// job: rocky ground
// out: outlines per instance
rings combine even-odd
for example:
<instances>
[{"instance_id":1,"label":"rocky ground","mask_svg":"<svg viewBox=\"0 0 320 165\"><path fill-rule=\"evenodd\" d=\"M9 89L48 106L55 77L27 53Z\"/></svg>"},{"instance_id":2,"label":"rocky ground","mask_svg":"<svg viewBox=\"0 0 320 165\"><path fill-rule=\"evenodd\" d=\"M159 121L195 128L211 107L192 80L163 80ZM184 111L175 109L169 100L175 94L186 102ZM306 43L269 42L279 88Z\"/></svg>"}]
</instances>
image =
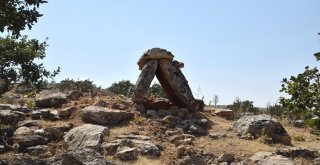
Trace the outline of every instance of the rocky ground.
<instances>
[{"instance_id":1,"label":"rocky ground","mask_svg":"<svg viewBox=\"0 0 320 165\"><path fill-rule=\"evenodd\" d=\"M247 115L238 120L234 120L232 111L220 109L207 109L202 112L189 113L186 109L169 106L162 100L153 102L158 108L148 110L146 115L142 115L136 111L130 99L108 93L100 93L95 96L85 96L78 92L61 93L56 91L42 91L33 98L23 98L19 95L12 93L3 96L2 102L7 102L6 97L15 98L19 101L0 104L0 165L12 164L17 165L44 165L48 164L67 165L136 164L197 164L243 165L250 164L320 164L319 154L320 150L320 137L309 133L311 129L294 127L284 120L279 121L266 115ZM27 106L18 106L24 102ZM35 105L31 104L35 100Z\"/></svg>"}]
</instances>

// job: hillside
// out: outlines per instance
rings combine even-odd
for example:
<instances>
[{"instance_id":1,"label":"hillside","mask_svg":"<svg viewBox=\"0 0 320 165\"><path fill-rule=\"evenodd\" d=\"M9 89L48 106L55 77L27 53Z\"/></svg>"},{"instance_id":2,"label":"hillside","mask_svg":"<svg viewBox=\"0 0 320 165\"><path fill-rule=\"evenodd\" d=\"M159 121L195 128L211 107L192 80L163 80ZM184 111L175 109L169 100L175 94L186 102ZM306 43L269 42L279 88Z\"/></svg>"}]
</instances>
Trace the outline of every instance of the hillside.
<instances>
[{"instance_id":1,"label":"hillside","mask_svg":"<svg viewBox=\"0 0 320 165\"><path fill-rule=\"evenodd\" d=\"M73 93L62 93L55 91L41 91L46 95L37 94L36 98L22 98L11 99L10 105L6 104L0 104L1 139L0 144L0 165L11 164L19 165L26 164L106 164L233 164L265 164L272 161L277 164L283 162L295 164L320 164L319 154L320 150L320 137L310 133L310 128L298 128L291 125L285 120L279 120L291 138L291 145L269 142L267 135L256 139L249 136L242 136L231 128L236 120L228 120L217 115L213 109L201 112L189 113L184 109L173 107L166 109L147 111L147 115L142 115L136 111L129 98L108 93L99 93L95 96L78 96ZM36 105L43 108L26 107L17 105L22 99L26 104L30 101L35 101ZM2 102L9 101L3 97ZM19 96L11 91L11 95ZM253 158L256 153L261 155ZM261 154L261 152L271 152Z\"/></svg>"}]
</instances>

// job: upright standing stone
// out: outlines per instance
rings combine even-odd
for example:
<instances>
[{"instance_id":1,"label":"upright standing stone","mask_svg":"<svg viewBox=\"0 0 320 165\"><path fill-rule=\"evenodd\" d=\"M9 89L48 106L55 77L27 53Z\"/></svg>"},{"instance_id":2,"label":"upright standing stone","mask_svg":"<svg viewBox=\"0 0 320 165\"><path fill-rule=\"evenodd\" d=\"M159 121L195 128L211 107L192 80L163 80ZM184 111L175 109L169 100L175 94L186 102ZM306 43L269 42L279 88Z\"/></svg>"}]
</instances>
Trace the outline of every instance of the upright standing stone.
<instances>
[{"instance_id":1,"label":"upright standing stone","mask_svg":"<svg viewBox=\"0 0 320 165\"><path fill-rule=\"evenodd\" d=\"M146 95L148 91L150 85L155 75L156 75L168 98L173 104L178 106L182 108L187 108L191 111L198 111L203 109L204 105L203 100L197 100L193 97L192 92L185 77L179 68L183 68L183 63L173 60L174 57L171 52L164 49L157 48L153 48L144 53L139 60L138 64L141 71L142 71L137 81L132 99L136 104L137 108L140 112L145 113L143 103L147 101Z\"/></svg>"}]
</instances>

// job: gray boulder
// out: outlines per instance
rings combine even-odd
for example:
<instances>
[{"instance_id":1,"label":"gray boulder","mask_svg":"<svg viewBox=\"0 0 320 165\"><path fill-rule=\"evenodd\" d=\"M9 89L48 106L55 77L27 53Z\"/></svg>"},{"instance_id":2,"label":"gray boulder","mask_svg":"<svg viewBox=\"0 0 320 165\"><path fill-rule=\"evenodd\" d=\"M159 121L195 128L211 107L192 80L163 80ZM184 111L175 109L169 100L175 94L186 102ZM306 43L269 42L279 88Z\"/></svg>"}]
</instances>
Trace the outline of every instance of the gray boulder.
<instances>
[{"instance_id":1,"label":"gray boulder","mask_svg":"<svg viewBox=\"0 0 320 165\"><path fill-rule=\"evenodd\" d=\"M136 148L124 147L119 149L117 150L120 150L116 153L116 157L123 161L128 161L137 159L138 153Z\"/></svg>"},{"instance_id":2,"label":"gray boulder","mask_svg":"<svg viewBox=\"0 0 320 165\"><path fill-rule=\"evenodd\" d=\"M45 132L41 129L34 129L26 127L19 127L14 133L13 137L14 143L18 145L20 150L26 150L26 148L33 146L42 145L46 145L49 141L49 139L45 136L47 136Z\"/></svg>"},{"instance_id":3,"label":"gray boulder","mask_svg":"<svg viewBox=\"0 0 320 165\"><path fill-rule=\"evenodd\" d=\"M275 119L268 115L262 114L264 115L255 115L245 116L239 119L233 125L233 130L242 135L250 134L251 135L255 137L253 138L257 138L262 135L266 135L272 138L272 141L280 143L287 145L291 145L291 138L288 134L287 132L281 124Z\"/></svg>"},{"instance_id":4,"label":"gray boulder","mask_svg":"<svg viewBox=\"0 0 320 165\"><path fill-rule=\"evenodd\" d=\"M76 150L70 151L65 154L64 155L61 162L61 165L112 165L114 164L104 159L104 157L98 153L92 150L88 149L82 149L80 150Z\"/></svg>"},{"instance_id":5,"label":"gray boulder","mask_svg":"<svg viewBox=\"0 0 320 165\"><path fill-rule=\"evenodd\" d=\"M228 109L219 109L215 110L215 113L216 115L229 120L233 120L234 118L234 112L232 110Z\"/></svg>"},{"instance_id":6,"label":"gray boulder","mask_svg":"<svg viewBox=\"0 0 320 165\"><path fill-rule=\"evenodd\" d=\"M119 110L110 109L102 107L94 106L90 106L81 110L80 113L82 120L86 122L103 125L112 125L119 124L123 122L131 120L134 118L134 114L133 113Z\"/></svg>"},{"instance_id":7,"label":"gray boulder","mask_svg":"<svg viewBox=\"0 0 320 165\"><path fill-rule=\"evenodd\" d=\"M16 111L8 110L0 110L0 124L11 125L17 124L20 121L24 120L26 115L24 114L26 113Z\"/></svg>"},{"instance_id":8,"label":"gray boulder","mask_svg":"<svg viewBox=\"0 0 320 165\"><path fill-rule=\"evenodd\" d=\"M309 158L316 158L320 156L318 152L315 150L304 149L304 148L291 147L291 148L280 149L276 151L276 154L281 155L287 157L294 158L298 157Z\"/></svg>"},{"instance_id":9,"label":"gray boulder","mask_svg":"<svg viewBox=\"0 0 320 165\"><path fill-rule=\"evenodd\" d=\"M294 165L294 161L286 157L279 155L274 155L273 153L269 152L259 152L249 158L255 165L275 165L279 164L284 165Z\"/></svg>"},{"instance_id":10,"label":"gray boulder","mask_svg":"<svg viewBox=\"0 0 320 165\"><path fill-rule=\"evenodd\" d=\"M63 104L67 103L67 96L64 94L63 93L51 90L45 90L43 91L42 91L36 95L36 102L35 102L37 107L42 108L52 108L50 107L58 108L62 106Z\"/></svg>"},{"instance_id":11,"label":"gray boulder","mask_svg":"<svg viewBox=\"0 0 320 165\"><path fill-rule=\"evenodd\" d=\"M76 127L72 129L64 136L64 140L67 144L69 150L73 150L90 149L99 151L102 143L104 139L109 133L109 129L106 127L90 124L84 124L84 125Z\"/></svg>"},{"instance_id":12,"label":"gray boulder","mask_svg":"<svg viewBox=\"0 0 320 165\"><path fill-rule=\"evenodd\" d=\"M23 106L8 104L0 104L0 110L8 110L17 111L25 113L31 112L29 111L32 111L25 106Z\"/></svg>"}]
</instances>

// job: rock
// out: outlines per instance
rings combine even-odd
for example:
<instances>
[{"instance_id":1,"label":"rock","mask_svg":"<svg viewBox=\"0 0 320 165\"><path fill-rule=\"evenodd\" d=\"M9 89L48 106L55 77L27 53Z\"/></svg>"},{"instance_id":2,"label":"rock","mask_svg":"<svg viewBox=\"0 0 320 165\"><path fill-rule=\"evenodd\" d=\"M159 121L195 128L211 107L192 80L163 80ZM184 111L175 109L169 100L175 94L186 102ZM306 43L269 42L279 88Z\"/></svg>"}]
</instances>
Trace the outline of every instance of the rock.
<instances>
[{"instance_id":1,"label":"rock","mask_svg":"<svg viewBox=\"0 0 320 165\"><path fill-rule=\"evenodd\" d=\"M304 120L296 120L294 121L293 122L293 126L300 128L302 128L304 125Z\"/></svg>"},{"instance_id":2,"label":"rock","mask_svg":"<svg viewBox=\"0 0 320 165\"><path fill-rule=\"evenodd\" d=\"M4 160L0 159L0 165L8 165L8 161L6 160Z\"/></svg>"},{"instance_id":3,"label":"rock","mask_svg":"<svg viewBox=\"0 0 320 165\"><path fill-rule=\"evenodd\" d=\"M150 137L141 135L134 135L131 134L127 135L121 135L115 138L117 139L115 140L105 144L105 150L108 155L112 155L116 152L120 150L124 147L133 148L137 148L137 152L144 156L151 158L159 157L161 154L160 150L158 145L154 144L150 141L151 139Z\"/></svg>"},{"instance_id":4,"label":"rock","mask_svg":"<svg viewBox=\"0 0 320 165\"><path fill-rule=\"evenodd\" d=\"M213 134L209 134L209 138L211 138L213 140L219 140L224 139L228 136L226 134L222 134L214 133Z\"/></svg>"},{"instance_id":5,"label":"rock","mask_svg":"<svg viewBox=\"0 0 320 165\"><path fill-rule=\"evenodd\" d=\"M276 154L281 155L287 157L294 158L298 157L309 158L315 158L319 157L319 153L315 150L311 150L300 148L295 147L291 147L291 148L280 149L276 151Z\"/></svg>"},{"instance_id":6,"label":"rock","mask_svg":"<svg viewBox=\"0 0 320 165\"><path fill-rule=\"evenodd\" d=\"M273 164L290 165L294 165L294 164L293 160L290 159L280 155L274 155L273 153L269 152L259 152L249 158L254 164L259 165L269 165Z\"/></svg>"},{"instance_id":7,"label":"rock","mask_svg":"<svg viewBox=\"0 0 320 165\"><path fill-rule=\"evenodd\" d=\"M228 109L216 109L215 112L216 115L224 118L228 120L233 120L234 118L234 112L232 110Z\"/></svg>"},{"instance_id":8,"label":"rock","mask_svg":"<svg viewBox=\"0 0 320 165\"><path fill-rule=\"evenodd\" d=\"M112 103L112 108L115 109L124 110L128 108L125 104L119 103L114 103L113 105Z\"/></svg>"},{"instance_id":9,"label":"rock","mask_svg":"<svg viewBox=\"0 0 320 165\"><path fill-rule=\"evenodd\" d=\"M136 148L133 148L125 147L123 148L118 151L117 152L115 156L121 160L124 161L128 161L137 159L138 153Z\"/></svg>"},{"instance_id":10,"label":"rock","mask_svg":"<svg viewBox=\"0 0 320 165\"><path fill-rule=\"evenodd\" d=\"M55 120L59 120L60 119L58 110L50 110L49 113L50 111L48 119L54 121Z\"/></svg>"},{"instance_id":11,"label":"rock","mask_svg":"<svg viewBox=\"0 0 320 165\"><path fill-rule=\"evenodd\" d=\"M167 116L162 119L162 123L170 125L172 125L172 126L176 124L176 120L175 117L174 117L170 115Z\"/></svg>"},{"instance_id":12,"label":"rock","mask_svg":"<svg viewBox=\"0 0 320 165\"><path fill-rule=\"evenodd\" d=\"M96 152L92 150L88 149L83 149L79 150L76 150L70 151L63 155L62 162L61 160L61 165L112 165L113 163L106 161L103 156Z\"/></svg>"},{"instance_id":13,"label":"rock","mask_svg":"<svg viewBox=\"0 0 320 165\"><path fill-rule=\"evenodd\" d=\"M201 127L195 124L191 124L188 129L190 132L191 133L195 135L206 135L207 133L207 131Z\"/></svg>"},{"instance_id":14,"label":"rock","mask_svg":"<svg viewBox=\"0 0 320 165\"><path fill-rule=\"evenodd\" d=\"M8 104L0 104L0 110L8 110L17 111L25 113L30 113L28 112L32 111L25 106L23 106Z\"/></svg>"},{"instance_id":15,"label":"rock","mask_svg":"<svg viewBox=\"0 0 320 165\"><path fill-rule=\"evenodd\" d=\"M90 124L84 124L84 125L76 127L72 129L64 136L64 140L67 144L69 150L79 150L87 148L87 149L91 149L99 151L104 138L109 134L109 129L106 127Z\"/></svg>"},{"instance_id":16,"label":"rock","mask_svg":"<svg viewBox=\"0 0 320 165\"><path fill-rule=\"evenodd\" d=\"M52 108L50 107L58 108L62 106L63 104L67 103L67 96L64 94L60 92L49 90L45 90L43 91L42 91L36 95L36 102L35 102L37 107L42 108Z\"/></svg>"},{"instance_id":17,"label":"rock","mask_svg":"<svg viewBox=\"0 0 320 165\"><path fill-rule=\"evenodd\" d=\"M40 112L43 119L49 119L50 115L50 111L47 109L41 109Z\"/></svg>"},{"instance_id":18,"label":"rock","mask_svg":"<svg viewBox=\"0 0 320 165\"><path fill-rule=\"evenodd\" d=\"M109 104L103 100L100 100L96 102L92 105L94 106L105 107L107 107Z\"/></svg>"},{"instance_id":19,"label":"rock","mask_svg":"<svg viewBox=\"0 0 320 165\"><path fill-rule=\"evenodd\" d=\"M38 123L36 121L30 120L23 120L25 121L21 121L18 123L18 127L24 127L22 126L27 127L38 127Z\"/></svg>"},{"instance_id":20,"label":"rock","mask_svg":"<svg viewBox=\"0 0 320 165\"><path fill-rule=\"evenodd\" d=\"M144 104L147 109L152 109L156 110L165 109L171 109L169 108L173 105L172 104L168 99L160 98L150 98L152 99L148 99L145 103L146 104Z\"/></svg>"},{"instance_id":21,"label":"rock","mask_svg":"<svg viewBox=\"0 0 320 165\"><path fill-rule=\"evenodd\" d=\"M6 126L2 125L0 128L0 136L2 139L0 141L0 145L6 146L5 147L6 151L7 150L6 143L8 143L8 145L12 145L13 143L13 139L12 139L15 128L12 126ZM7 142L2 141L4 140Z\"/></svg>"},{"instance_id":22,"label":"rock","mask_svg":"<svg viewBox=\"0 0 320 165\"><path fill-rule=\"evenodd\" d=\"M27 150L30 155L37 156L46 152L48 148L48 146L44 145L36 145L38 146L28 147Z\"/></svg>"},{"instance_id":23,"label":"rock","mask_svg":"<svg viewBox=\"0 0 320 165\"><path fill-rule=\"evenodd\" d=\"M28 155L26 154L16 154L13 156L12 165L45 165L49 164L47 160L38 159L34 159Z\"/></svg>"},{"instance_id":24,"label":"rock","mask_svg":"<svg viewBox=\"0 0 320 165\"><path fill-rule=\"evenodd\" d=\"M245 116L241 118L233 124L233 130L242 135L250 134L256 138L262 135L266 135L272 138L272 141L280 143L287 145L291 145L291 138L288 134L287 132L281 124L275 119L268 115L262 114L263 115L259 115Z\"/></svg>"},{"instance_id":25,"label":"rock","mask_svg":"<svg viewBox=\"0 0 320 165\"><path fill-rule=\"evenodd\" d=\"M83 93L79 91L69 91L67 95L67 98L71 100L77 100L81 97L83 97Z\"/></svg>"},{"instance_id":26,"label":"rock","mask_svg":"<svg viewBox=\"0 0 320 165\"><path fill-rule=\"evenodd\" d=\"M37 132L37 130L26 127L20 127L14 132L13 139L15 144L18 144L20 150L24 150L29 147L34 146L41 145L45 145L49 142L48 138L45 137L43 132L38 130Z\"/></svg>"},{"instance_id":27,"label":"rock","mask_svg":"<svg viewBox=\"0 0 320 165\"><path fill-rule=\"evenodd\" d=\"M316 158L312 161L313 165L320 165L320 158Z\"/></svg>"},{"instance_id":28,"label":"rock","mask_svg":"<svg viewBox=\"0 0 320 165\"><path fill-rule=\"evenodd\" d=\"M45 129L47 133L48 131L52 136L53 140L60 140L64 138L62 137L66 134L64 133L67 132L74 126L71 124L59 124L61 125L50 126Z\"/></svg>"},{"instance_id":29,"label":"rock","mask_svg":"<svg viewBox=\"0 0 320 165\"><path fill-rule=\"evenodd\" d=\"M225 154L221 154L218 158L218 162L233 162L234 160L234 154L232 153L223 153Z\"/></svg>"},{"instance_id":30,"label":"rock","mask_svg":"<svg viewBox=\"0 0 320 165\"><path fill-rule=\"evenodd\" d=\"M153 119L159 119L159 117L156 110L147 110L147 117L151 117Z\"/></svg>"},{"instance_id":31,"label":"rock","mask_svg":"<svg viewBox=\"0 0 320 165\"><path fill-rule=\"evenodd\" d=\"M186 79L180 70L184 64L177 61L173 61L173 57L172 53L164 49L157 48L153 48L144 53L139 60L138 64L141 71L141 73L137 81L134 89L134 93L132 99L133 102L140 106L143 102L148 103L146 95L148 91L150 85L155 75L156 75L160 83L171 103L180 107L187 108L191 111L198 111L203 109L204 105L203 101L194 99L190 88ZM143 108L139 108L138 110L143 110ZM148 109L155 109L154 107ZM145 113L144 111L141 113Z\"/></svg>"},{"instance_id":32,"label":"rock","mask_svg":"<svg viewBox=\"0 0 320 165\"><path fill-rule=\"evenodd\" d=\"M32 120L40 120L41 118L41 112L37 110L33 111L32 110L31 116Z\"/></svg>"},{"instance_id":33,"label":"rock","mask_svg":"<svg viewBox=\"0 0 320 165\"><path fill-rule=\"evenodd\" d=\"M20 121L24 120L26 115L22 112L15 111L9 110L0 110L0 124L11 125L17 124Z\"/></svg>"},{"instance_id":34,"label":"rock","mask_svg":"<svg viewBox=\"0 0 320 165\"><path fill-rule=\"evenodd\" d=\"M60 117L64 119L66 119L71 118L69 117L73 115L71 114L73 114L77 111L77 107L67 107L69 108L65 108L58 111L59 118Z\"/></svg>"},{"instance_id":35,"label":"rock","mask_svg":"<svg viewBox=\"0 0 320 165\"><path fill-rule=\"evenodd\" d=\"M90 106L81 110L80 114L83 121L84 120L86 122L104 125L113 125L128 121L133 119L134 118L134 114L130 112L128 112L117 110L100 107L94 106Z\"/></svg>"},{"instance_id":36,"label":"rock","mask_svg":"<svg viewBox=\"0 0 320 165\"><path fill-rule=\"evenodd\" d=\"M185 155L186 150L187 150L185 145L181 145L177 147L177 153L178 157L183 157L181 156Z\"/></svg>"},{"instance_id":37,"label":"rock","mask_svg":"<svg viewBox=\"0 0 320 165\"><path fill-rule=\"evenodd\" d=\"M6 152L6 147L4 145L0 145L0 153L4 152L5 150Z\"/></svg>"}]
</instances>

